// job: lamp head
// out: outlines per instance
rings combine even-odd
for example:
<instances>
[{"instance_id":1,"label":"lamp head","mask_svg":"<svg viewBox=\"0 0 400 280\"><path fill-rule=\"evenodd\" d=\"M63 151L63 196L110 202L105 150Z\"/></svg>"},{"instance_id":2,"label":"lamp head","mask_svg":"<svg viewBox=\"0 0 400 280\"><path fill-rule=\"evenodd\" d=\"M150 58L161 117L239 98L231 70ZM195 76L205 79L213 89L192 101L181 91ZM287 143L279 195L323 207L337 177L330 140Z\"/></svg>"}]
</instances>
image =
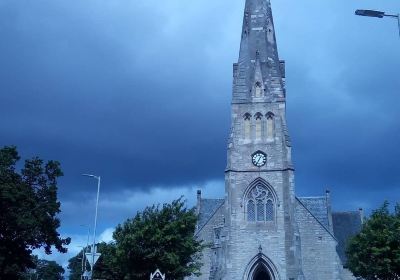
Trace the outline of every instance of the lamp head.
<instances>
[{"instance_id":1,"label":"lamp head","mask_svg":"<svg viewBox=\"0 0 400 280\"><path fill-rule=\"evenodd\" d=\"M385 16L385 12L372 10L356 10L355 13L356 15L361 16L375 17L379 18L383 18Z\"/></svg>"},{"instance_id":2,"label":"lamp head","mask_svg":"<svg viewBox=\"0 0 400 280\"><path fill-rule=\"evenodd\" d=\"M82 174L82 176L90 177L98 179L97 178L99 177L91 174Z\"/></svg>"}]
</instances>

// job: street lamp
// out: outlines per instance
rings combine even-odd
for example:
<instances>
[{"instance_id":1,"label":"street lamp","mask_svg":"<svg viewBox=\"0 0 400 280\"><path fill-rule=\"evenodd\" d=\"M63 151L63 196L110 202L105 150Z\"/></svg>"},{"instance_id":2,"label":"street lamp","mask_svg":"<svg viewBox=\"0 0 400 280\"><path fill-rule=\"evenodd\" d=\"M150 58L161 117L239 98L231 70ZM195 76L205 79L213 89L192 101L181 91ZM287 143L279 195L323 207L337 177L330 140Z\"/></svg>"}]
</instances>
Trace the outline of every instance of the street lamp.
<instances>
[{"instance_id":1,"label":"street lamp","mask_svg":"<svg viewBox=\"0 0 400 280\"><path fill-rule=\"evenodd\" d=\"M94 274L93 275L94 269L96 249L95 245L96 233L97 224L98 208L99 196L100 190L100 186L101 178L102 177L89 174L82 174L82 176L92 177L93 178L97 179L98 183L97 192L96 204L95 215L94 226L93 235L93 239L92 258L92 270L91 272L92 278Z\"/></svg>"},{"instance_id":2,"label":"street lamp","mask_svg":"<svg viewBox=\"0 0 400 280\"><path fill-rule=\"evenodd\" d=\"M386 14L385 12L372 10L356 10L355 13L356 15L361 16L374 17L379 18L388 17L397 18L399 33L399 38L400 36L400 14Z\"/></svg>"},{"instance_id":3,"label":"street lamp","mask_svg":"<svg viewBox=\"0 0 400 280\"><path fill-rule=\"evenodd\" d=\"M86 259L85 261L86 255L86 251L89 245L90 231L90 226L85 224L84 225L80 225L80 226L89 228L88 229L87 235L87 239L86 246L80 246L78 247L83 247L82 266L82 272L81 279L83 280L84 278L84 274L86 271Z\"/></svg>"},{"instance_id":4,"label":"street lamp","mask_svg":"<svg viewBox=\"0 0 400 280\"><path fill-rule=\"evenodd\" d=\"M81 275L82 273L81 279L83 279L84 268L85 256L85 246L79 246L77 247L82 248L82 252L81 265Z\"/></svg>"}]
</instances>

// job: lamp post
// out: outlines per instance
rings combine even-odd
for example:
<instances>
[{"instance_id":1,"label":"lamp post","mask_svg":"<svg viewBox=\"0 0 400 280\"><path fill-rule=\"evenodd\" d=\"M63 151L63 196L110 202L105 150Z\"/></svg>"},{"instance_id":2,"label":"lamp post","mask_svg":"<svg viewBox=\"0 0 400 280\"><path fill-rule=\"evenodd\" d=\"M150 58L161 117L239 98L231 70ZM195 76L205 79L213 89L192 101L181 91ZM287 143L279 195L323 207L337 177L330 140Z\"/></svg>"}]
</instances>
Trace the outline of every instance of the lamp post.
<instances>
[{"instance_id":1,"label":"lamp post","mask_svg":"<svg viewBox=\"0 0 400 280\"><path fill-rule=\"evenodd\" d=\"M82 248L82 253L81 268L81 275L82 273L81 279L83 279L84 268L85 256L85 246L79 246L77 247Z\"/></svg>"},{"instance_id":2,"label":"lamp post","mask_svg":"<svg viewBox=\"0 0 400 280\"><path fill-rule=\"evenodd\" d=\"M97 223L98 209L99 196L100 190L100 186L101 178L102 177L89 174L82 174L82 176L92 177L93 178L97 179L98 184L97 185L97 196L96 200L95 217L94 223L93 238L92 258L92 265L91 278L93 278L94 272L95 254L96 248L95 244L96 234Z\"/></svg>"},{"instance_id":3,"label":"lamp post","mask_svg":"<svg viewBox=\"0 0 400 280\"><path fill-rule=\"evenodd\" d=\"M355 14L359 16L363 16L379 18L387 17L396 18L398 23L399 35L400 38L400 14L386 14L385 12L372 10L357 10L356 9Z\"/></svg>"},{"instance_id":4,"label":"lamp post","mask_svg":"<svg viewBox=\"0 0 400 280\"><path fill-rule=\"evenodd\" d=\"M83 280L84 278L84 274L86 271L86 260L85 262L86 255L86 251L89 245L90 231L90 226L85 224L83 225L79 225L83 227L87 227L88 229L87 235L87 239L86 246L80 246L78 247L83 247L82 266L82 272L81 279Z\"/></svg>"}]
</instances>

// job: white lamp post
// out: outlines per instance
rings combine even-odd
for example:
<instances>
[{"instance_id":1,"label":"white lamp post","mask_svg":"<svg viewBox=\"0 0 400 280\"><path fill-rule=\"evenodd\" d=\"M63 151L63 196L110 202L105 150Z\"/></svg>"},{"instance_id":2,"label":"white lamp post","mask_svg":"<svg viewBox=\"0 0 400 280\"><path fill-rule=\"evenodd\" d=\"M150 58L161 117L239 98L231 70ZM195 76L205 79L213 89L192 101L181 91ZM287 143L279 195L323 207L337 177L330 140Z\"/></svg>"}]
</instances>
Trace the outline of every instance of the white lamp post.
<instances>
[{"instance_id":1,"label":"white lamp post","mask_svg":"<svg viewBox=\"0 0 400 280\"><path fill-rule=\"evenodd\" d=\"M89 228L88 229L87 236L87 241L86 246L80 246L78 247L83 247L82 266L82 272L81 279L83 280L84 278L84 274L86 271L86 260L85 262L86 255L86 251L89 245L90 231L90 226L85 224L84 225L80 225L80 226Z\"/></svg>"},{"instance_id":2,"label":"white lamp post","mask_svg":"<svg viewBox=\"0 0 400 280\"><path fill-rule=\"evenodd\" d=\"M97 179L98 183L97 194L96 202L95 217L94 224L93 239L92 258L92 265L91 278L93 278L94 272L95 257L96 251L95 241L96 239L97 218L98 214L98 204L99 200L100 186L101 178L102 177L89 174L82 174L82 176L92 177L93 178Z\"/></svg>"}]
</instances>

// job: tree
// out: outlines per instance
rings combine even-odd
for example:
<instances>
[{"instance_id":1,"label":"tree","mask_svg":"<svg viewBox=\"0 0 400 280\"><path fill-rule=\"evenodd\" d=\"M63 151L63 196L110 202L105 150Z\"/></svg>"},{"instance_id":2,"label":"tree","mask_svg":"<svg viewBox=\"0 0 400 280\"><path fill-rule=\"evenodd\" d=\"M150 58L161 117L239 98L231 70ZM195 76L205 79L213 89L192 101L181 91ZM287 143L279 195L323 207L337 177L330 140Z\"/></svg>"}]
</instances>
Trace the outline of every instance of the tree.
<instances>
[{"instance_id":1,"label":"tree","mask_svg":"<svg viewBox=\"0 0 400 280\"><path fill-rule=\"evenodd\" d=\"M27 269L36 267L31 254L34 249L44 248L46 254L51 254L53 245L61 254L67 251L66 247L70 242L70 238L62 239L57 231L60 226L60 221L57 216L60 212L60 203L57 199L57 178L63 175L58 162L50 161L46 162L36 157L30 160L26 160L20 173L15 169L20 158L15 147L5 147L0 150L0 266L0 279L17 280L20 274Z\"/></svg>"},{"instance_id":2,"label":"tree","mask_svg":"<svg viewBox=\"0 0 400 280\"><path fill-rule=\"evenodd\" d=\"M369 219L365 223L360 233L350 239L346 253L348 258L348 267L356 277L361 277L367 280L381 279L382 280L395 280L400 279L400 206L398 203L393 214L389 212L389 203L385 202L382 207L374 211Z\"/></svg>"},{"instance_id":3,"label":"tree","mask_svg":"<svg viewBox=\"0 0 400 280\"><path fill-rule=\"evenodd\" d=\"M97 250L101 255L101 256L95 265L94 278L99 279L111 280L118 279L124 279L119 269L119 266L116 259L116 247L114 243L105 243L104 242L96 244ZM77 255L69 260L68 268L70 271L69 280L80 280L82 273L82 263L83 249ZM88 261L86 259L86 267L89 272L90 270L90 266ZM85 251L90 253L90 246Z\"/></svg>"},{"instance_id":4,"label":"tree","mask_svg":"<svg viewBox=\"0 0 400 280\"><path fill-rule=\"evenodd\" d=\"M170 204L164 204L161 209L157 206L147 207L141 214L140 212L132 219L128 219L123 225L118 225L113 235L116 246L116 258L125 277L124 279L148 279L149 273L155 271L157 267L171 279L175 279L179 280L192 274L199 275L201 264L199 261L200 257L200 253L204 247L201 242L196 240L194 235L197 218L193 209L187 209L184 202L181 198L174 201Z\"/></svg>"},{"instance_id":5,"label":"tree","mask_svg":"<svg viewBox=\"0 0 400 280\"><path fill-rule=\"evenodd\" d=\"M61 280L63 279L63 275L66 271L58 264L55 261L39 260L36 270L37 279L50 280Z\"/></svg>"},{"instance_id":6,"label":"tree","mask_svg":"<svg viewBox=\"0 0 400 280\"><path fill-rule=\"evenodd\" d=\"M36 269L32 270L25 274L20 277L23 280L29 280L33 279L42 280L60 280L64 279L63 275L65 271L62 267L54 261L43 260L39 260L36 256L33 256L36 267Z\"/></svg>"},{"instance_id":7,"label":"tree","mask_svg":"<svg viewBox=\"0 0 400 280\"><path fill-rule=\"evenodd\" d=\"M68 262L69 275L69 279L72 280L81 280L82 270L82 264L83 250L81 250L77 255L69 259ZM90 264L86 263L87 266Z\"/></svg>"},{"instance_id":8,"label":"tree","mask_svg":"<svg viewBox=\"0 0 400 280\"><path fill-rule=\"evenodd\" d=\"M201 263L199 261L200 253L204 247L201 242L196 240L194 235L197 218L193 209L187 209L181 198L169 204L164 204L162 208L158 206L147 207L143 212L138 212L134 219L129 219L117 227L113 235L114 241L108 244L102 242L98 246L98 251L102 254L95 266L95 278L119 280L135 280L148 279L149 275L158 268L167 275L167 278L179 280L192 274L199 275ZM70 280L78 280L81 274L81 264L82 250L78 255L69 260Z\"/></svg>"}]
</instances>

